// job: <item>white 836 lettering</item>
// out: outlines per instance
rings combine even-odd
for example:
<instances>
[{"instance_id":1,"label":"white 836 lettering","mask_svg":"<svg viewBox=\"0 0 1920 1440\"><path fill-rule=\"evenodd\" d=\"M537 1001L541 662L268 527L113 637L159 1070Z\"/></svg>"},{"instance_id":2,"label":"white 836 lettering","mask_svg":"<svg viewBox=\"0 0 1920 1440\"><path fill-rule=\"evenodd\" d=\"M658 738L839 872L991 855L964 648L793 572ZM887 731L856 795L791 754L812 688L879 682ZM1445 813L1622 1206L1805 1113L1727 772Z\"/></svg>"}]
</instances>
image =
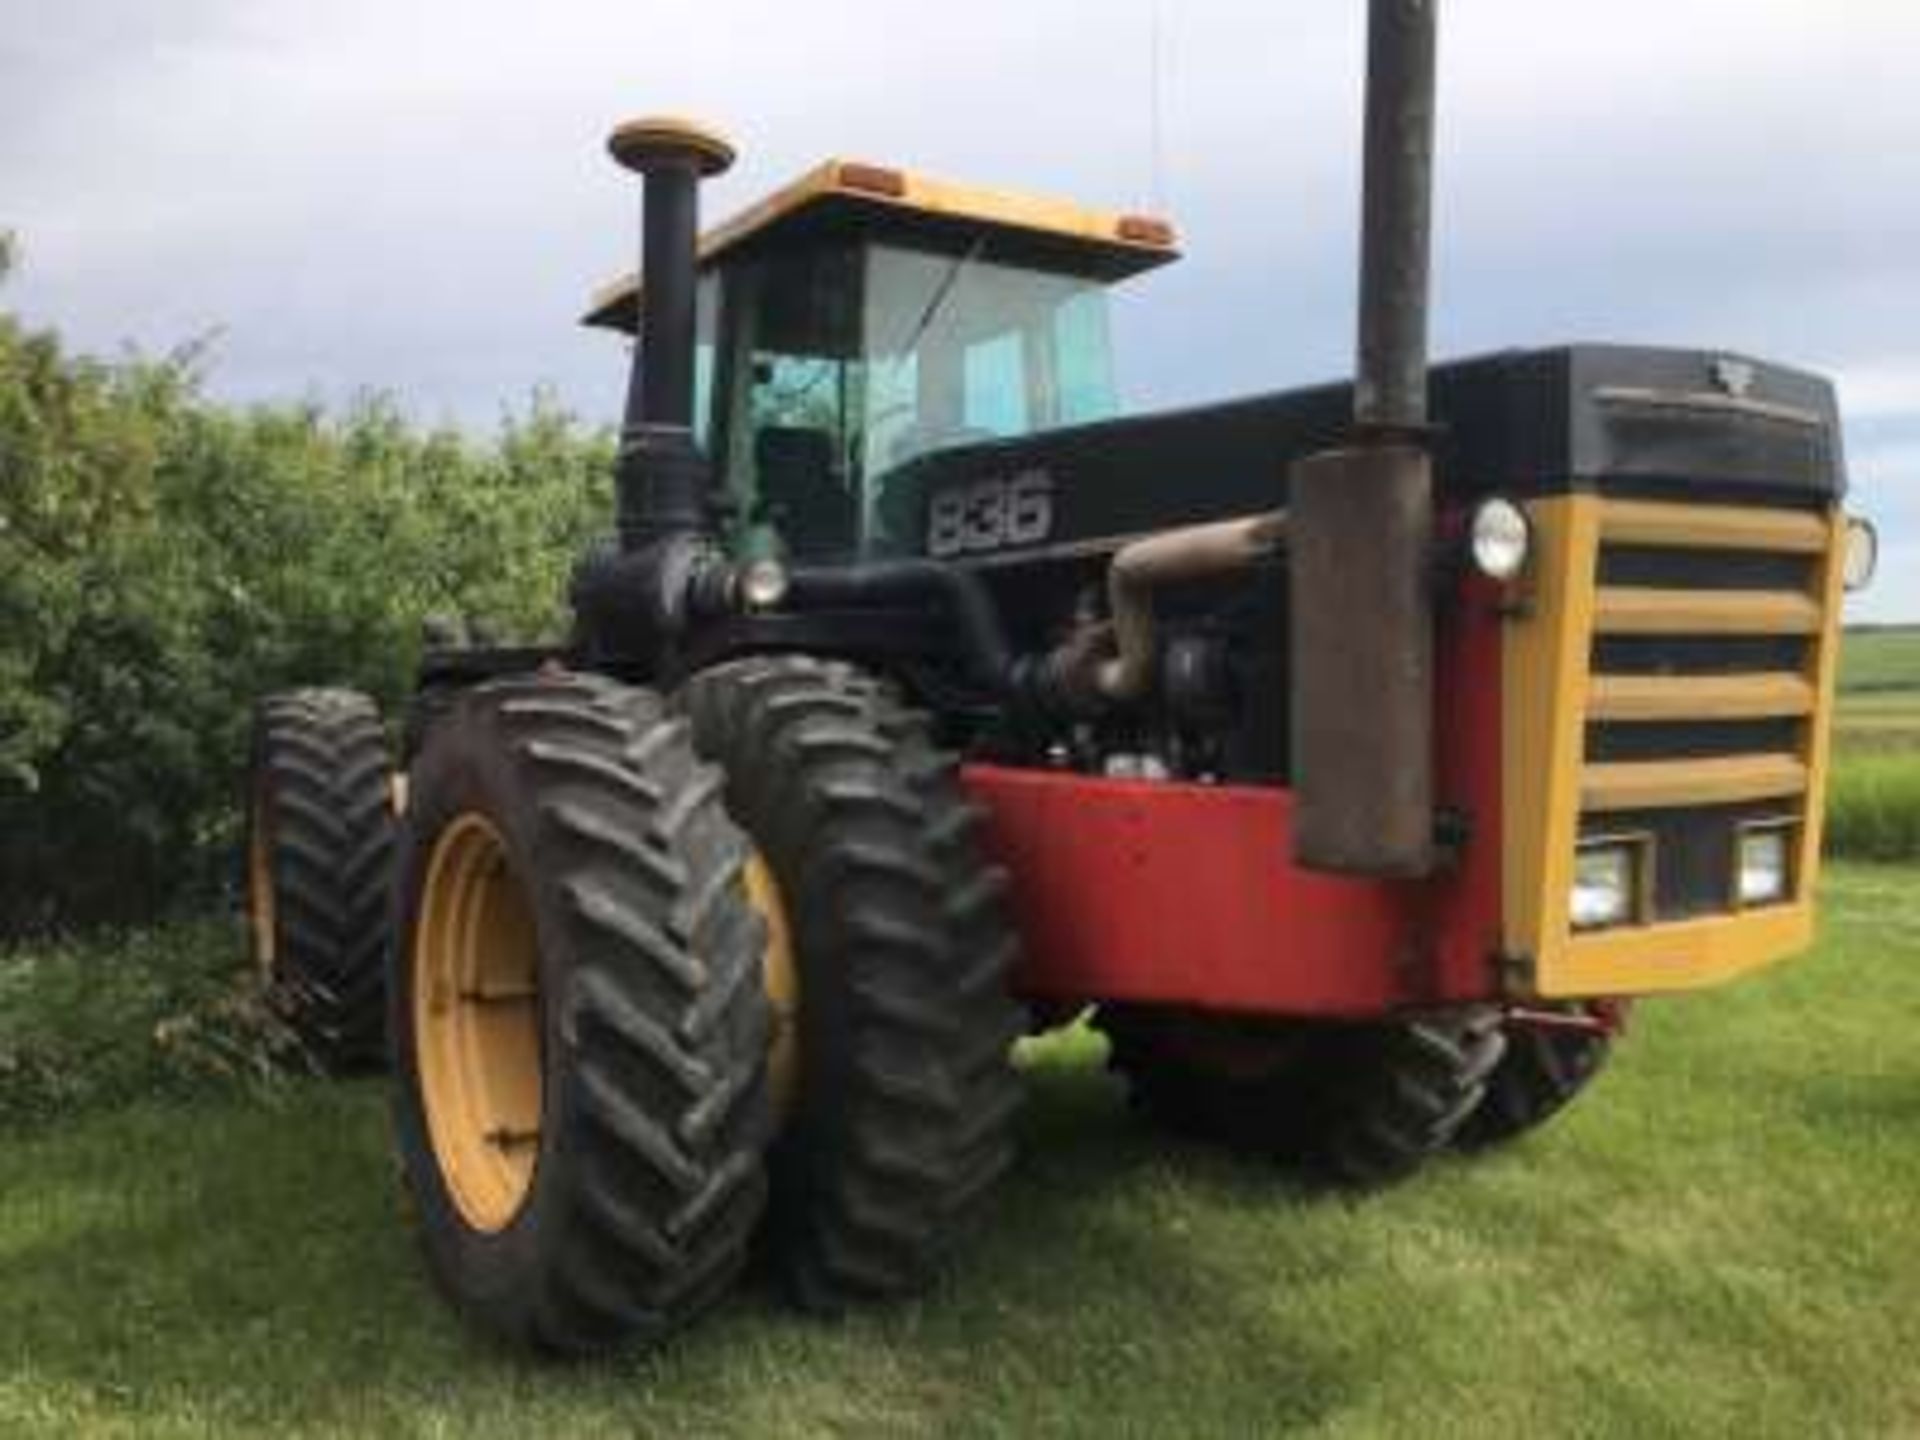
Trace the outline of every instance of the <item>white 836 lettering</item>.
<instances>
[{"instance_id":1,"label":"white 836 lettering","mask_svg":"<svg viewBox=\"0 0 1920 1440\"><path fill-rule=\"evenodd\" d=\"M1018 474L1009 479L989 478L936 493L929 506L927 551L934 558L995 550L1010 545L1034 544L1047 538L1053 527L1053 480L1045 470L1033 469Z\"/></svg>"}]
</instances>

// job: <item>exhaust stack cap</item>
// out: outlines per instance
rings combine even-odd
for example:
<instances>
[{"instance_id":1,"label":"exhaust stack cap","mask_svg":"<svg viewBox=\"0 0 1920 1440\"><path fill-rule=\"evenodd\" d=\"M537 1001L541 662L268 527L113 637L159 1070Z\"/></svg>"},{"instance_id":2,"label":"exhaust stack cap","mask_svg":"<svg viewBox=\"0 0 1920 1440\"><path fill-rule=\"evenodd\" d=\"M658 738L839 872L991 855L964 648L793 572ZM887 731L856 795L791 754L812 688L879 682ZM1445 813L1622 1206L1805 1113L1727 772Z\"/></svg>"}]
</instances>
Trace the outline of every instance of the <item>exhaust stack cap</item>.
<instances>
[{"instance_id":1,"label":"exhaust stack cap","mask_svg":"<svg viewBox=\"0 0 1920 1440\"><path fill-rule=\"evenodd\" d=\"M714 129L685 118L656 116L631 119L617 125L608 138L608 151L622 167L644 174L667 168L689 167L701 178L711 178L728 170L735 160L735 147Z\"/></svg>"}]
</instances>

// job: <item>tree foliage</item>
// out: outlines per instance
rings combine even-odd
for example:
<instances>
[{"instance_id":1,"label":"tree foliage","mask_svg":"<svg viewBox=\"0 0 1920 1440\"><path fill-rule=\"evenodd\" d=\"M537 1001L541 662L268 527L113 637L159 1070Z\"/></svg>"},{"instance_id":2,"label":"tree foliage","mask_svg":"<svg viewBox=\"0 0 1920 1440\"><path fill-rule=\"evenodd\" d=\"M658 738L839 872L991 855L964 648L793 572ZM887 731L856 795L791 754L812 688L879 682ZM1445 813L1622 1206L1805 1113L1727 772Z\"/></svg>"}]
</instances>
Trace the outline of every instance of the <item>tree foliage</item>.
<instances>
[{"instance_id":1,"label":"tree foliage","mask_svg":"<svg viewBox=\"0 0 1920 1440\"><path fill-rule=\"evenodd\" d=\"M0 934L145 917L218 878L235 828L241 755L252 698L275 688L320 682L361 686L392 707L405 696L427 616L450 616L523 638L552 633L561 622L567 571L584 542L610 520L610 440L539 396L486 442L409 423L389 400L369 396L335 416L309 405L224 408L202 394L200 350L106 363L68 355L57 338L0 312Z\"/></svg>"}]
</instances>

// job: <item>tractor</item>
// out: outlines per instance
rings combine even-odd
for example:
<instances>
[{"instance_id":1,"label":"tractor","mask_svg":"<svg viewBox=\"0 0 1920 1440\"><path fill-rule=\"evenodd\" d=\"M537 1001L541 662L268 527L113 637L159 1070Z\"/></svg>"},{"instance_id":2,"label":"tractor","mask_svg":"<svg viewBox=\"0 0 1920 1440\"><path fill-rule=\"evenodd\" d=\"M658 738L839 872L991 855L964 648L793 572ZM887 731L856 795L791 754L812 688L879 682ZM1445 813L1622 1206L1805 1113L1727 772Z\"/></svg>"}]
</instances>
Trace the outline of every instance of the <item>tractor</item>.
<instances>
[{"instance_id":1,"label":"tractor","mask_svg":"<svg viewBox=\"0 0 1920 1440\"><path fill-rule=\"evenodd\" d=\"M1630 999L1713 986L1794 954L1811 939L1843 587L1871 571L1872 529L1848 518L1834 391L1816 376L1722 351L1577 345L1426 363L1435 18L1432 4L1376 0L1370 13L1357 378L1168 413L1119 411L1106 303L1113 286L1177 258L1171 226L860 162L829 161L702 238L697 187L734 159L727 141L690 121L641 119L613 130L612 157L645 178L640 270L596 295L588 322L637 337L617 461L615 533L576 564L570 634L547 645L430 647L393 761L372 703L341 691L299 691L263 705L255 742L248 866L256 957L302 1033L342 1068L391 1059L399 1154L432 1274L460 1312L510 1342L561 1354L660 1340L723 1296L754 1254L815 1312L915 1293L947 1263L1015 1157L1021 1037L1087 1018L1147 1118L1347 1187L1392 1182L1444 1151L1492 1146L1539 1126L1601 1069Z\"/></svg>"}]
</instances>

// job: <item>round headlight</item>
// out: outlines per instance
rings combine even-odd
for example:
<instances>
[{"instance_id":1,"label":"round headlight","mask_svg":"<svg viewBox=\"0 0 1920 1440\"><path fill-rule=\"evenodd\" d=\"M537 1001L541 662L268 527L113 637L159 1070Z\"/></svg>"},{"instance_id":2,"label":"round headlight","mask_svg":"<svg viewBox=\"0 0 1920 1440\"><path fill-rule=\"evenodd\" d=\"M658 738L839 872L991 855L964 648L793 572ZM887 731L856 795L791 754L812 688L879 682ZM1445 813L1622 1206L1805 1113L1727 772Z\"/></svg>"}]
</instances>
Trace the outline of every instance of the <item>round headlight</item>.
<instances>
[{"instance_id":1,"label":"round headlight","mask_svg":"<svg viewBox=\"0 0 1920 1440\"><path fill-rule=\"evenodd\" d=\"M1858 591L1867 587L1871 582L1877 569L1878 555L1878 543L1877 530L1870 521L1857 517L1848 519L1843 563L1843 580L1847 591Z\"/></svg>"},{"instance_id":2,"label":"round headlight","mask_svg":"<svg viewBox=\"0 0 1920 1440\"><path fill-rule=\"evenodd\" d=\"M1509 581L1519 575L1528 560L1531 543L1530 525L1524 513L1512 501L1497 498L1484 501L1473 513L1470 531L1471 552L1474 565L1481 574L1498 581Z\"/></svg>"},{"instance_id":3,"label":"round headlight","mask_svg":"<svg viewBox=\"0 0 1920 1440\"><path fill-rule=\"evenodd\" d=\"M785 599L789 586L789 572L780 561L770 558L761 558L748 563L739 574L738 589L741 604L749 611L762 611L774 609Z\"/></svg>"}]
</instances>

